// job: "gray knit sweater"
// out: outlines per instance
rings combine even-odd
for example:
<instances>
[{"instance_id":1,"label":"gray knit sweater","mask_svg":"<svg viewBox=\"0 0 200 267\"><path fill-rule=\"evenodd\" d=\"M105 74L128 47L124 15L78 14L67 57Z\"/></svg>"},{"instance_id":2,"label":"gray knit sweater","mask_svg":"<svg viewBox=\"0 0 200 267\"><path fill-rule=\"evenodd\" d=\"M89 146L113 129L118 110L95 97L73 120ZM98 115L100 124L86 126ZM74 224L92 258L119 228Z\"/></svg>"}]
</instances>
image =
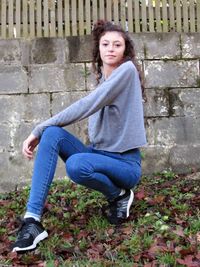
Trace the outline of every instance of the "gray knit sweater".
<instances>
[{"instance_id":1,"label":"gray knit sweater","mask_svg":"<svg viewBox=\"0 0 200 267\"><path fill-rule=\"evenodd\" d=\"M100 83L97 88L85 97L77 101L59 113L35 127L35 128L32 132L36 137L40 138L45 129L50 126L58 126L62 127L74 123L83 119L89 117L89 124L88 131L91 144L97 149L113 152L123 152L128 150L146 145L146 138L144 124L142 98L140 82L138 73L134 65L131 61L127 61L115 69L108 78Z\"/></svg>"}]
</instances>

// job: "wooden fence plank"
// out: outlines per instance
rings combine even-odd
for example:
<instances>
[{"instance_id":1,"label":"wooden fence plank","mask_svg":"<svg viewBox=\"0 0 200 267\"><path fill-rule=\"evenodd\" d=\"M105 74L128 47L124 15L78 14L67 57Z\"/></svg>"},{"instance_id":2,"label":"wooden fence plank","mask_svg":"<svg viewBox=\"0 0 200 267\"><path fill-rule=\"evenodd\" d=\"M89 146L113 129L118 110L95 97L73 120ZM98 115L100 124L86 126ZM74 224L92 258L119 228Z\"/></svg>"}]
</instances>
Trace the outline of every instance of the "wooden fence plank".
<instances>
[{"instance_id":1,"label":"wooden fence plank","mask_svg":"<svg viewBox=\"0 0 200 267\"><path fill-rule=\"evenodd\" d=\"M56 32L55 21L56 18L55 17L56 14L55 9L55 0L49 0L49 4L48 6L50 13L50 21L49 25L50 29L50 37L52 37L56 36Z\"/></svg>"},{"instance_id":2,"label":"wooden fence plank","mask_svg":"<svg viewBox=\"0 0 200 267\"><path fill-rule=\"evenodd\" d=\"M146 32L147 30L147 18L146 5L146 1L142 1L141 11L142 23L142 32Z\"/></svg>"},{"instance_id":3,"label":"wooden fence plank","mask_svg":"<svg viewBox=\"0 0 200 267\"><path fill-rule=\"evenodd\" d=\"M79 31L79 35L84 35L84 11L83 0L79 0L78 7L79 24L79 28L78 26Z\"/></svg>"},{"instance_id":4,"label":"wooden fence plank","mask_svg":"<svg viewBox=\"0 0 200 267\"><path fill-rule=\"evenodd\" d=\"M30 0L29 7L29 12L30 28L30 36L31 38L35 37L35 0Z\"/></svg>"},{"instance_id":5,"label":"wooden fence plank","mask_svg":"<svg viewBox=\"0 0 200 267\"><path fill-rule=\"evenodd\" d=\"M128 30L129 32L133 32L133 2L132 0L128 0L128 13L127 11L128 15Z\"/></svg>"},{"instance_id":6,"label":"wooden fence plank","mask_svg":"<svg viewBox=\"0 0 200 267\"><path fill-rule=\"evenodd\" d=\"M94 2L93 0L92 7L92 20L94 24L98 19L98 9L97 0L95 0Z\"/></svg>"},{"instance_id":7,"label":"wooden fence plank","mask_svg":"<svg viewBox=\"0 0 200 267\"><path fill-rule=\"evenodd\" d=\"M72 28L72 34L73 36L77 36L77 2L75 1L71 1L71 20L72 26L71 24Z\"/></svg>"},{"instance_id":8,"label":"wooden fence plank","mask_svg":"<svg viewBox=\"0 0 200 267\"><path fill-rule=\"evenodd\" d=\"M7 7L6 0L0 0L2 1L1 8L1 37L5 39L7 36L7 27L6 22L7 18L6 17L7 11Z\"/></svg>"},{"instance_id":9,"label":"wooden fence plank","mask_svg":"<svg viewBox=\"0 0 200 267\"><path fill-rule=\"evenodd\" d=\"M14 37L21 37L21 0L16 0L16 9L15 16L16 20L15 24L16 22L15 28L16 26L16 36Z\"/></svg>"},{"instance_id":10,"label":"wooden fence plank","mask_svg":"<svg viewBox=\"0 0 200 267\"><path fill-rule=\"evenodd\" d=\"M42 37L42 5L41 0L37 0L36 7L36 25L37 23L36 28L36 36L38 37Z\"/></svg>"},{"instance_id":11,"label":"wooden fence plank","mask_svg":"<svg viewBox=\"0 0 200 267\"><path fill-rule=\"evenodd\" d=\"M43 0L43 17L44 37L49 37L49 15L48 4L48 0Z\"/></svg>"},{"instance_id":12,"label":"wooden fence plank","mask_svg":"<svg viewBox=\"0 0 200 267\"><path fill-rule=\"evenodd\" d=\"M86 8L85 12L86 22L86 34L91 34L91 19L90 4L90 0L86 0Z\"/></svg>"},{"instance_id":13,"label":"wooden fence plank","mask_svg":"<svg viewBox=\"0 0 200 267\"><path fill-rule=\"evenodd\" d=\"M120 0L120 6L119 4L120 10L120 23L124 30L126 26L126 5L125 0Z\"/></svg>"},{"instance_id":14,"label":"wooden fence plank","mask_svg":"<svg viewBox=\"0 0 200 267\"><path fill-rule=\"evenodd\" d=\"M23 28L23 37L27 38L28 36L28 5L27 0L23 0L25 1L22 1L23 5L22 17L23 19L22 18Z\"/></svg>"},{"instance_id":15,"label":"wooden fence plank","mask_svg":"<svg viewBox=\"0 0 200 267\"><path fill-rule=\"evenodd\" d=\"M111 21L112 19L112 0L106 0L106 20Z\"/></svg>"},{"instance_id":16,"label":"wooden fence plank","mask_svg":"<svg viewBox=\"0 0 200 267\"><path fill-rule=\"evenodd\" d=\"M57 27L58 37L63 37L63 1L58 1L57 4L57 24L58 22L57 26L58 25Z\"/></svg>"},{"instance_id":17,"label":"wooden fence plank","mask_svg":"<svg viewBox=\"0 0 200 267\"><path fill-rule=\"evenodd\" d=\"M153 0L149 0L148 5L148 9L149 23L149 30L150 32L154 32L155 31L154 20L154 13Z\"/></svg>"},{"instance_id":18,"label":"wooden fence plank","mask_svg":"<svg viewBox=\"0 0 200 267\"><path fill-rule=\"evenodd\" d=\"M163 32L168 32L168 21L167 6L167 2L168 1L164 0L162 2L162 16L163 28Z\"/></svg>"},{"instance_id":19,"label":"wooden fence plank","mask_svg":"<svg viewBox=\"0 0 200 267\"><path fill-rule=\"evenodd\" d=\"M13 38L14 31L14 27L12 26L14 26L13 15L13 6L14 8L13 4L13 0L9 0L8 3L8 30L9 38Z\"/></svg>"},{"instance_id":20,"label":"wooden fence plank","mask_svg":"<svg viewBox=\"0 0 200 267\"><path fill-rule=\"evenodd\" d=\"M190 0L189 7L189 13L190 21L189 19L190 27L190 32L194 32L196 31L195 20L195 5L194 0Z\"/></svg>"},{"instance_id":21,"label":"wooden fence plank","mask_svg":"<svg viewBox=\"0 0 200 267\"><path fill-rule=\"evenodd\" d=\"M169 20L170 30L173 30L174 32L175 28L175 24L174 9L174 0L169 0Z\"/></svg>"},{"instance_id":22,"label":"wooden fence plank","mask_svg":"<svg viewBox=\"0 0 200 267\"><path fill-rule=\"evenodd\" d=\"M180 0L176 0L175 5L176 21L176 30L177 32L181 32L182 31L182 27L181 16L182 18L181 11L181 5Z\"/></svg>"},{"instance_id":23,"label":"wooden fence plank","mask_svg":"<svg viewBox=\"0 0 200 267\"><path fill-rule=\"evenodd\" d=\"M155 10L156 24L156 32L162 32L161 21L160 6L160 0L156 0L158 1L155 1Z\"/></svg>"},{"instance_id":24,"label":"wooden fence plank","mask_svg":"<svg viewBox=\"0 0 200 267\"><path fill-rule=\"evenodd\" d=\"M136 33L140 32L140 6L139 8L140 3L139 0L135 0L134 3L134 17L135 31Z\"/></svg>"},{"instance_id":25,"label":"wooden fence plank","mask_svg":"<svg viewBox=\"0 0 200 267\"><path fill-rule=\"evenodd\" d=\"M101 19L105 19L105 5L104 0L99 0L99 18Z\"/></svg>"},{"instance_id":26,"label":"wooden fence plank","mask_svg":"<svg viewBox=\"0 0 200 267\"><path fill-rule=\"evenodd\" d=\"M188 32L189 31L189 27L188 12L188 5L187 0L182 0L183 4L183 30L184 32Z\"/></svg>"},{"instance_id":27,"label":"wooden fence plank","mask_svg":"<svg viewBox=\"0 0 200 267\"><path fill-rule=\"evenodd\" d=\"M197 32L200 32L200 0L199 2L198 0L196 5L197 5L196 9L197 8L196 12L197 16L196 14L197 18Z\"/></svg>"},{"instance_id":28,"label":"wooden fence plank","mask_svg":"<svg viewBox=\"0 0 200 267\"><path fill-rule=\"evenodd\" d=\"M64 12L64 16L65 32L65 36L70 36L70 7L69 0L65 0Z\"/></svg>"},{"instance_id":29,"label":"wooden fence plank","mask_svg":"<svg viewBox=\"0 0 200 267\"><path fill-rule=\"evenodd\" d=\"M119 22L119 4L118 0L113 0L114 8L113 7L114 11L113 9L114 15L114 22L117 23Z\"/></svg>"}]
</instances>

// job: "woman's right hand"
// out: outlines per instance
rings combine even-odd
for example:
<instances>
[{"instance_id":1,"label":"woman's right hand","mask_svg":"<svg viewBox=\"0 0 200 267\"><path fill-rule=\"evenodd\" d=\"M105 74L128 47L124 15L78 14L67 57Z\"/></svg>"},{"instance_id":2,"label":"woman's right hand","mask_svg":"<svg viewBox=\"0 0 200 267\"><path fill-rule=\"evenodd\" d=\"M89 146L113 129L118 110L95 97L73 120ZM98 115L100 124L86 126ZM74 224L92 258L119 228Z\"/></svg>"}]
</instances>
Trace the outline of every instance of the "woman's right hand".
<instances>
[{"instance_id":1,"label":"woman's right hand","mask_svg":"<svg viewBox=\"0 0 200 267\"><path fill-rule=\"evenodd\" d=\"M39 139L36 137L31 133L28 137L23 143L23 145L22 152L25 157L29 159L33 159L33 152L35 148L38 144L39 143Z\"/></svg>"}]
</instances>

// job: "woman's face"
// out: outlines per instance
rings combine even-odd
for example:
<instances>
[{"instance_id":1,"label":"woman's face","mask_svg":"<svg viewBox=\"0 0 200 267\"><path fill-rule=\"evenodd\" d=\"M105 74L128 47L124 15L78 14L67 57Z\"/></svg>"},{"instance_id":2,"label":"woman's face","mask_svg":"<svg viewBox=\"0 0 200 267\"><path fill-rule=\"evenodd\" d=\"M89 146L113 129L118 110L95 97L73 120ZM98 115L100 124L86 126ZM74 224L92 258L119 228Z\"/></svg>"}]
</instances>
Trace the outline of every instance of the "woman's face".
<instances>
[{"instance_id":1,"label":"woman's face","mask_svg":"<svg viewBox=\"0 0 200 267\"><path fill-rule=\"evenodd\" d=\"M100 39L99 46L100 56L104 66L106 65L112 67L117 67L119 63L120 63L124 56L125 46L125 41L121 34L122 33L116 32L118 31L115 31L111 32L106 32Z\"/></svg>"}]
</instances>

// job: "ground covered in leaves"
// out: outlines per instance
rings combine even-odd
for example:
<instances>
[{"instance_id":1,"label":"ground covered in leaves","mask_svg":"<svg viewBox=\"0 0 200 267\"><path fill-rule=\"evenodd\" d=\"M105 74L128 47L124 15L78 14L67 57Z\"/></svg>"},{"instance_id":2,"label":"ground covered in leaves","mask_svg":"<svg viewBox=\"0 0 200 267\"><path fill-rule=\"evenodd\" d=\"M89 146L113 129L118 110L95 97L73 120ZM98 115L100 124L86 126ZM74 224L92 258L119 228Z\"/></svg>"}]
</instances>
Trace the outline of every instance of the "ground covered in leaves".
<instances>
[{"instance_id":1,"label":"ground covered in leaves","mask_svg":"<svg viewBox=\"0 0 200 267\"><path fill-rule=\"evenodd\" d=\"M108 267L177 266L200 267L200 177L194 175L186 176L179 176L168 171L149 177L143 177L141 182L135 190L135 202L131 209L131 215L127 223L117 227L109 224L101 215L101 207L106 203L101 194L76 185L65 179L55 182L52 187L45 208L43 219L43 224L49 233L49 237L34 251L19 255L10 252L9 247L16 235L16 229L19 225L19 216L23 214L28 194L29 188L5 194L0 195L0 266L42 266L52 267L56 266L79 267Z\"/></svg>"}]
</instances>

